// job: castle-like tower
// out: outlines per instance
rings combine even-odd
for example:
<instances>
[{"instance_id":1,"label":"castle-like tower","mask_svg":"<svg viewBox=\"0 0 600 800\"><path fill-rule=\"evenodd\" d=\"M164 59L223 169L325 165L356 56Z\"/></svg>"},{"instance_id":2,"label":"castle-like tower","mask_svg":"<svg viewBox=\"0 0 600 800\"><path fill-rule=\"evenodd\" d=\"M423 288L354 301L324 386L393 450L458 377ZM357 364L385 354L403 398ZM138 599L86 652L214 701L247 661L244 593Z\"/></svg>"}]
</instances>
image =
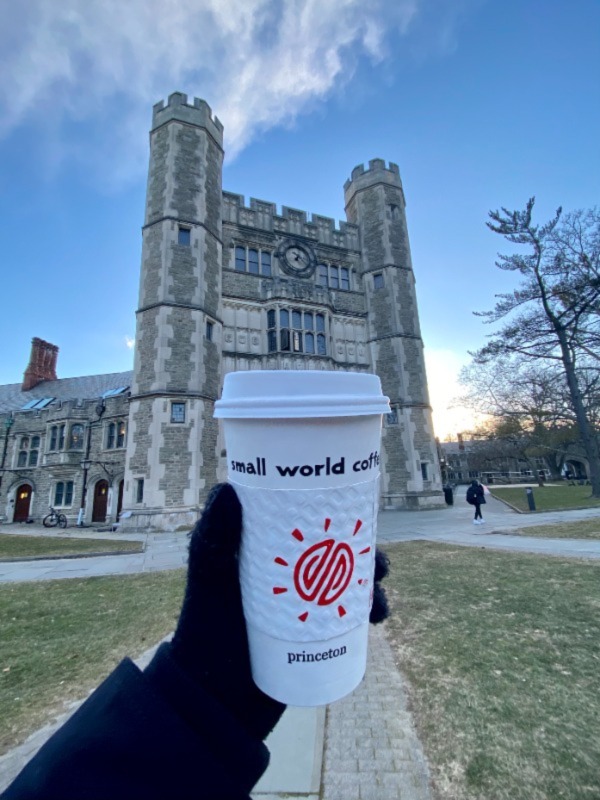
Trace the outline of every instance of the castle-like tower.
<instances>
[{"instance_id":1,"label":"castle-like tower","mask_svg":"<svg viewBox=\"0 0 600 800\"><path fill-rule=\"evenodd\" d=\"M133 381L131 389L125 485L124 508L134 512L131 524L162 528L188 522L198 509L217 476L217 424L212 415L221 382L221 350L220 346L221 308L223 127L205 102L197 99L189 106L185 94L171 94L166 106L161 102L154 106L150 143L150 159L147 190Z\"/></svg>"},{"instance_id":2,"label":"castle-like tower","mask_svg":"<svg viewBox=\"0 0 600 800\"><path fill-rule=\"evenodd\" d=\"M131 390L122 526L171 529L194 521L210 487L226 476L224 445L212 412L226 372L245 369L335 369L377 372L393 407L384 424L382 455L382 507L417 508L443 505L441 480L433 432L405 213L405 202L398 167L378 159L354 169L344 188L348 221L336 228L334 220L283 206L279 215L274 203L252 199L247 207L242 196L221 191L223 128L204 101L176 93L154 107L142 258L134 372Z\"/></svg>"},{"instance_id":3,"label":"castle-like tower","mask_svg":"<svg viewBox=\"0 0 600 800\"><path fill-rule=\"evenodd\" d=\"M382 494L387 507L419 507L428 495L439 495L438 462L429 400L422 341L405 210L405 199L398 166L390 162L388 168L382 159L373 159L366 171L362 165L355 168L344 187L347 219L359 226L361 249L361 271L366 303L372 369L381 378L384 394L389 396L397 424L388 424L383 431L383 450L384 454Z\"/></svg>"}]
</instances>

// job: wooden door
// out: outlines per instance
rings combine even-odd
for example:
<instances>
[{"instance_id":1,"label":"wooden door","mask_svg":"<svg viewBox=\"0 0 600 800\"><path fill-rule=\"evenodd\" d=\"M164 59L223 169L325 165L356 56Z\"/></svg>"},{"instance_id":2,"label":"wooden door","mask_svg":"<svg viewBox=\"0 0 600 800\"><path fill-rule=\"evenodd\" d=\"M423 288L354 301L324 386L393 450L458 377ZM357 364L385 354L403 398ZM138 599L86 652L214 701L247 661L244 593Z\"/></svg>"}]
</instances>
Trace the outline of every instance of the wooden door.
<instances>
[{"instance_id":1,"label":"wooden door","mask_svg":"<svg viewBox=\"0 0 600 800\"><path fill-rule=\"evenodd\" d=\"M119 484L118 493L118 500L117 509L116 520L118 523L121 514L123 501L124 485L124 480L121 480Z\"/></svg>"},{"instance_id":2,"label":"wooden door","mask_svg":"<svg viewBox=\"0 0 600 800\"><path fill-rule=\"evenodd\" d=\"M101 480L96 483L94 490L94 497L92 517L92 522L105 522L107 512L108 490L108 482L105 480Z\"/></svg>"},{"instance_id":3,"label":"wooden door","mask_svg":"<svg viewBox=\"0 0 600 800\"><path fill-rule=\"evenodd\" d=\"M21 486L17 489L14 513L13 522L25 522L29 517L31 498L33 489L31 485L26 483Z\"/></svg>"}]
</instances>

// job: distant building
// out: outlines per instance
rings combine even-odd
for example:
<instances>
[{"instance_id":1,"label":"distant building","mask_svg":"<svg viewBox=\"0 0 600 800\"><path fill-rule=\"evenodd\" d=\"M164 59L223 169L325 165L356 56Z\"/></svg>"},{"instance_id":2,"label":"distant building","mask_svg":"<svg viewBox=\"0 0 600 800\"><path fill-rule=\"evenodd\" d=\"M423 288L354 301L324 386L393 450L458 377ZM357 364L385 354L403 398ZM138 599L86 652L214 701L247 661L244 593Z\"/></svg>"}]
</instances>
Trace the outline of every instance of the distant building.
<instances>
[{"instance_id":1,"label":"distant building","mask_svg":"<svg viewBox=\"0 0 600 800\"><path fill-rule=\"evenodd\" d=\"M335 226L334 220L284 206L279 214L274 203L251 199L247 207L243 197L222 190L223 127L205 102L176 93L154 107L133 372L62 380L56 378L57 347L34 338L31 362L22 385L0 387L0 405L4 426L0 515L7 520L42 516L49 504L63 508L73 522L79 516L85 523L120 520L123 526L169 529L194 521L209 488L226 474L224 440L212 413L225 373L253 369L323 369L377 372L393 407L383 427L381 499L383 507L413 509L443 505L442 484L431 417L405 211L405 199L397 165L377 159L354 169L344 188L348 221Z\"/></svg>"},{"instance_id":2,"label":"distant building","mask_svg":"<svg viewBox=\"0 0 600 800\"><path fill-rule=\"evenodd\" d=\"M544 480L550 480L552 476L551 466L546 458L540 456L527 458L499 454L492 448L485 448L485 442L481 440L466 440L459 434L458 441L438 442L438 448L442 479L445 484L468 484L475 478L485 484L528 483L537 481L542 473ZM564 462L562 477L585 482L588 478L587 461L578 448L571 448Z\"/></svg>"}]
</instances>

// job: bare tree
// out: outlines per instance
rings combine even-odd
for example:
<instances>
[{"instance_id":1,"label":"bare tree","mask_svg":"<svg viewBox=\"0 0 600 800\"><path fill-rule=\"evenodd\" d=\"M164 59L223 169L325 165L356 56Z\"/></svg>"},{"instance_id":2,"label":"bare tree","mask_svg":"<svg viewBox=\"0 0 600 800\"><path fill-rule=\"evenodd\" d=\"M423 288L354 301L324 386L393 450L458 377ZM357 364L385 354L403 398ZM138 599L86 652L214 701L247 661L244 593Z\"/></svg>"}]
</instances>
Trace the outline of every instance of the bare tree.
<instances>
[{"instance_id":1,"label":"bare tree","mask_svg":"<svg viewBox=\"0 0 600 800\"><path fill-rule=\"evenodd\" d=\"M571 405L589 465L593 496L600 497L600 451L595 423L596 416L586 405L582 388L596 382L600 340L600 212L596 209L575 212L563 217L561 208L550 221L541 226L533 224L532 215L535 199L531 198L523 211L509 211L505 208L491 212L488 227L514 245L525 246L528 251L499 256L496 264L500 269L518 273L521 278L520 286L511 293L499 294L493 311L477 313L489 323L506 320L501 329L491 336L490 343L473 355L476 364L484 364L503 356L518 355L533 362L559 364L565 379Z\"/></svg>"},{"instance_id":2,"label":"bare tree","mask_svg":"<svg viewBox=\"0 0 600 800\"><path fill-rule=\"evenodd\" d=\"M460 403L487 417L488 421L472 437L475 441L479 461L485 461L488 467L498 460L513 461L515 470L519 468L518 460L526 461L533 472L536 468L535 459L541 457L545 458L554 479L560 478L566 458L581 446L581 440L564 375L557 364L533 362L521 357L500 356L483 364L475 362L461 371L460 381L468 390L460 399Z\"/></svg>"}]
</instances>

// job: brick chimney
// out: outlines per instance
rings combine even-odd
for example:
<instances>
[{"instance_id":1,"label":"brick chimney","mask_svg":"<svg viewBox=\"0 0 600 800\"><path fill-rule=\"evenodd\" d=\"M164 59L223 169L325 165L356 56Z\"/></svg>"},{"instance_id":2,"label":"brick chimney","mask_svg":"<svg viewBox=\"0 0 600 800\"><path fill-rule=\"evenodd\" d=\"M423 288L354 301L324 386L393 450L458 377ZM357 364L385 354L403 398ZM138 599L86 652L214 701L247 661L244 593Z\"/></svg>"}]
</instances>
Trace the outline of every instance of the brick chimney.
<instances>
[{"instance_id":1,"label":"brick chimney","mask_svg":"<svg viewBox=\"0 0 600 800\"><path fill-rule=\"evenodd\" d=\"M25 372L22 387L22 391L28 391L43 381L57 380L56 369L57 359L59 350L58 346L52 344L37 337L32 338L32 346L29 364Z\"/></svg>"}]
</instances>

